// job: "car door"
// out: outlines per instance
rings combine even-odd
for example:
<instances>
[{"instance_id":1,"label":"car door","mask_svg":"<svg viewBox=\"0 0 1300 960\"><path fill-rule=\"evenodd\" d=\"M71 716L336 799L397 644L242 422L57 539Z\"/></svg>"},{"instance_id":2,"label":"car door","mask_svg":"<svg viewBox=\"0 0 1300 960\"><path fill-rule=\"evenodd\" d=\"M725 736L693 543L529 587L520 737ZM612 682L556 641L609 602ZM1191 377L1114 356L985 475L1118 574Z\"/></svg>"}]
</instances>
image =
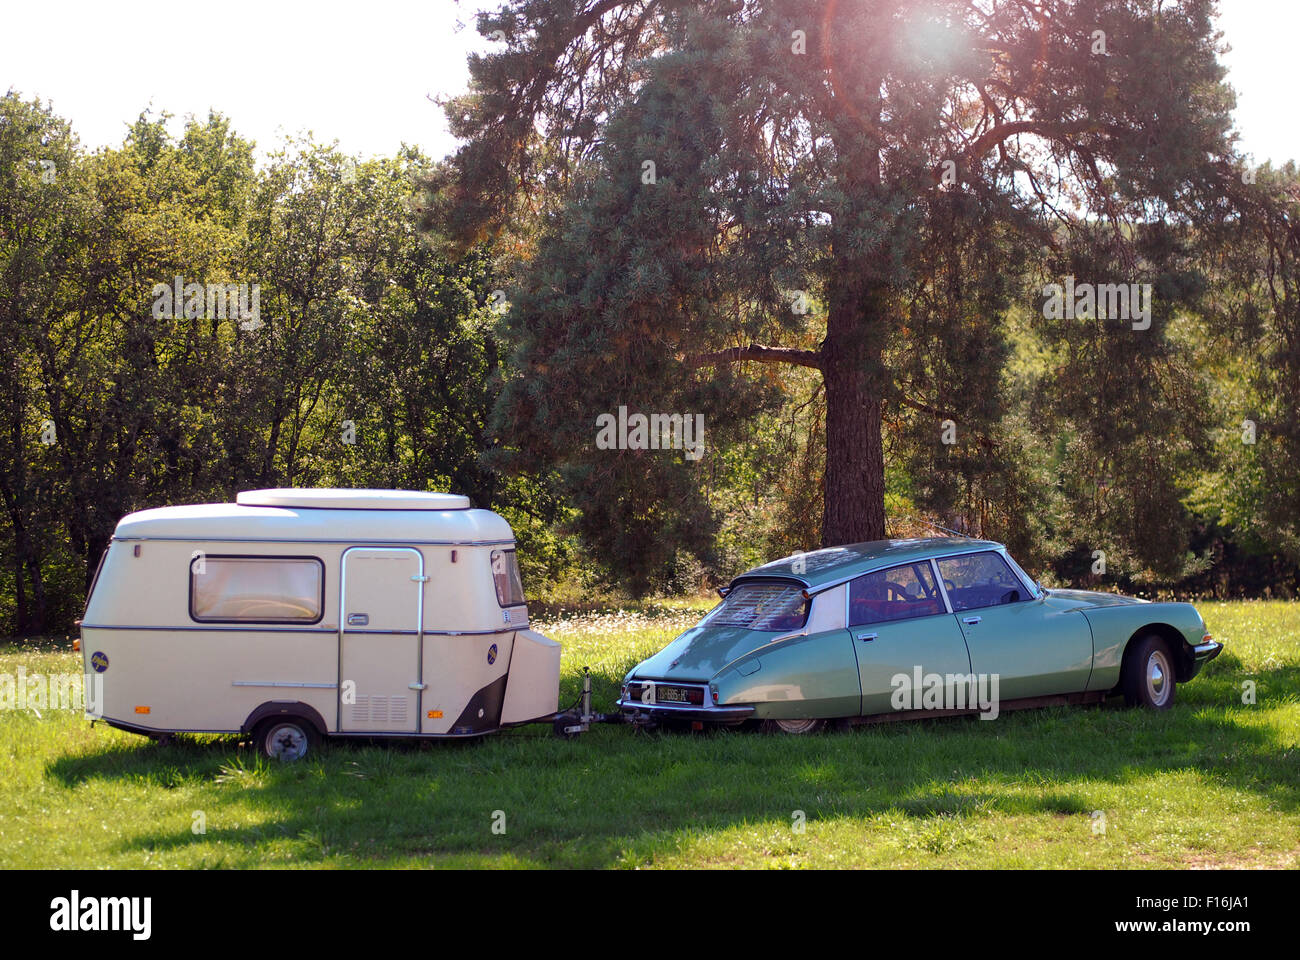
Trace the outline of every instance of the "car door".
<instances>
[{"instance_id":1,"label":"car door","mask_svg":"<svg viewBox=\"0 0 1300 960\"><path fill-rule=\"evenodd\" d=\"M851 582L848 597L848 623L857 659L862 696L862 716L881 714L920 707L910 695L901 702L894 696L901 688L919 694L919 686L926 676L966 678L970 672L970 660L962 631L948 611L928 559L867 574Z\"/></svg>"},{"instance_id":2,"label":"car door","mask_svg":"<svg viewBox=\"0 0 1300 960\"><path fill-rule=\"evenodd\" d=\"M423 557L413 548L351 547L342 554L341 596L339 704L341 731L359 733L415 733L418 728L421 683L419 654L422 628Z\"/></svg>"},{"instance_id":3,"label":"car door","mask_svg":"<svg viewBox=\"0 0 1300 960\"><path fill-rule=\"evenodd\" d=\"M984 551L937 559L936 564L954 615L965 637L973 673L998 677L999 700L1010 700L1084 691L1092 667L1092 634L1085 618L1076 612L1056 609L1016 576L998 551Z\"/></svg>"}]
</instances>

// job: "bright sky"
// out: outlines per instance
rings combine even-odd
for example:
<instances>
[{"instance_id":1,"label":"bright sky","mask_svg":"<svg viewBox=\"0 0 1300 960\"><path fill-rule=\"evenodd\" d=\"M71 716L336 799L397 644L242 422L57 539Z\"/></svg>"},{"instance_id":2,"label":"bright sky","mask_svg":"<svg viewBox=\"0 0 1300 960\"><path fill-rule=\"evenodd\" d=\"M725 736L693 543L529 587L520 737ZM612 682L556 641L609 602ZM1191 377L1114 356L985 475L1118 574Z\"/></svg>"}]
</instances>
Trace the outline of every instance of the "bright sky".
<instances>
[{"instance_id":1,"label":"bright sky","mask_svg":"<svg viewBox=\"0 0 1300 960\"><path fill-rule=\"evenodd\" d=\"M81 0L27 0L9 5L0 18L0 87L52 101L55 112L69 119L84 144L94 147L120 143L128 123L144 108L205 117L210 106L230 116L237 130L266 150L284 134L311 130L319 141L338 140L343 151L362 155L391 155L404 140L439 158L455 147L439 110L428 97L462 92L467 80L465 53L488 44L474 32L472 11L480 6L495 6L495 0L351 0L347 3L293 0L241 0L195 5L169 0ZM1300 3L1295 0L1221 0L1220 25L1234 50L1228 55L1229 79L1239 93L1237 120L1243 147L1256 161L1300 159L1300 128L1294 101L1295 38L1300 36Z\"/></svg>"}]
</instances>

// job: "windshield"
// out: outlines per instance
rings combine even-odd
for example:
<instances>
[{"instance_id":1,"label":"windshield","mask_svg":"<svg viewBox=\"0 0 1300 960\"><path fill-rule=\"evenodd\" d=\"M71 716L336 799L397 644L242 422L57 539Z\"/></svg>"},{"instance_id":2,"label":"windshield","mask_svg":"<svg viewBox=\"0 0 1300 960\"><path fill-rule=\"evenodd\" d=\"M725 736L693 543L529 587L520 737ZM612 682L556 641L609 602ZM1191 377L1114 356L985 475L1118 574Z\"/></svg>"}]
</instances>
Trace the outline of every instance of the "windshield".
<instances>
[{"instance_id":1,"label":"windshield","mask_svg":"<svg viewBox=\"0 0 1300 960\"><path fill-rule=\"evenodd\" d=\"M800 629L806 621L811 601L804 598L801 584L776 582L742 583L732 589L721 604L706 618L707 625L718 627L725 626L767 631L780 631Z\"/></svg>"}]
</instances>

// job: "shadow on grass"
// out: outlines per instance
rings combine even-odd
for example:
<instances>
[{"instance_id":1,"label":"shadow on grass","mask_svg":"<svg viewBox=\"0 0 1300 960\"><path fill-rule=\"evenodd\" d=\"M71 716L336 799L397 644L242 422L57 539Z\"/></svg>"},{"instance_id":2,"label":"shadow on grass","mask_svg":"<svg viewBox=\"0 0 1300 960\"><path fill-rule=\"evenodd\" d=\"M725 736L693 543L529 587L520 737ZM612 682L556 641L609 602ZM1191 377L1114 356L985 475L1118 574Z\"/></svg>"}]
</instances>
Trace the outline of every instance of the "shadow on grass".
<instances>
[{"instance_id":1,"label":"shadow on grass","mask_svg":"<svg viewBox=\"0 0 1300 960\"><path fill-rule=\"evenodd\" d=\"M166 790L197 786L192 804L204 808L209 831L196 838L187 817L161 816L157 829L130 839L121 850L176 850L205 843L195 861L250 865L265 856L297 863L608 866L678 847L684 832L710 832L767 822L789 822L791 810L804 809L808 819L899 815L920 820L991 814L1085 816L1096 807L1097 784L1122 785L1164 775L1200 776L1218 787L1260 795L1278 812L1300 810L1300 771L1295 747L1259 720L1262 712L1297 698L1300 667L1289 665L1248 675L1225 656L1179 692L1179 702L1167 712L1128 710L1112 700L1102 707L1017 711L993 721L961 718L884 725L810 737L785 737L733 731L681 736L602 727L573 742L555 739L543 728L524 728L476 742L332 744L314 760L286 766L265 763L246 745L192 738L161 747L146 742L56 759L46 771L68 787L106 779ZM1241 704L1241 682L1251 678L1258 684L1259 706Z\"/></svg>"}]
</instances>

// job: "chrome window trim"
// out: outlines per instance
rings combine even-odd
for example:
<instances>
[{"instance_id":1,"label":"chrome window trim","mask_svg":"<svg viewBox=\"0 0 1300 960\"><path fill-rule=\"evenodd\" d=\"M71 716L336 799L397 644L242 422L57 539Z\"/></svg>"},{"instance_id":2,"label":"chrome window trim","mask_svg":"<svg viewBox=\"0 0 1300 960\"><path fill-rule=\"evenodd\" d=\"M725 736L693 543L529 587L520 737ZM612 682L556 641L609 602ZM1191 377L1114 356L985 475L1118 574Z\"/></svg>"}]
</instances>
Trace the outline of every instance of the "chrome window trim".
<instances>
[{"instance_id":1,"label":"chrome window trim","mask_svg":"<svg viewBox=\"0 0 1300 960\"><path fill-rule=\"evenodd\" d=\"M807 587L811 596L815 596L825 591L852 581L862 576L899 566L915 563L923 563L927 561L987 552L1004 552L1005 546L998 544L949 552L936 556L914 558L910 560L892 560L872 569L866 570L812 587ZM786 579L806 583L796 577L787 576L776 579ZM744 578L743 576L733 581L733 585ZM993 544L992 540L987 542Z\"/></svg>"},{"instance_id":2,"label":"chrome window trim","mask_svg":"<svg viewBox=\"0 0 1300 960\"><path fill-rule=\"evenodd\" d=\"M1001 553L1011 569L1013 573L1022 583L1028 585L1028 590L1031 599L1039 599L1044 593L1038 589L1037 582L1030 579L1029 576L1020 566L1004 547Z\"/></svg>"},{"instance_id":3,"label":"chrome window trim","mask_svg":"<svg viewBox=\"0 0 1300 960\"><path fill-rule=\"evenodd\" d=\"M955 612L948 594L938 567L938 559L931 556L930 561L932 572L944 602L945 607L947 614L951 615Z\"/></svg>"},{"instance_id":4,"label":"chrome window trim","mask_svg":"<svg viewBox=\"0 0 1300 960\"><path fill-rule=\"evenodd\" d=\"M851 630L857 627L867 627L925 619L934 616L940 616L953 613L952 608L939 576L936 560L932 557L927 559L921 559L901 562L862 573L847 581L848 587L845 591L845 615L844 620L845 628ZM871 623L854 625L851 622L851 585L858 579L902 567L912 567L920 564L929 564L931 571L944 602L945 611L938 614L927 614L919 616L898 618L894 620L876 621Z\"/></svg>"},{"instance_id":5,"label":"chrome window trim","mask_svg":"<svg viewBox=\"0 0 1300 960\"><path fill-rule=\"evenodd\" d=\"M942 560L983 553L991 553L1000 557L1006 565L1008 570L1021 586L1026 586L1016 571L1004 547L994 549L987 549L968 551L932 558L937 574L938 572L938 562ZM1013 604L992 604L982 606L965 608L961 611L952 610L953 613L977 610L986 610L1001 606L1007 606ZM1025 603L1039 598L1035 590L1027 590L1029 595L1026 599L1013 601L1012 603ZM947 593L940 577L940 583L947 601Z\"/></svg>"}]
</instances>

